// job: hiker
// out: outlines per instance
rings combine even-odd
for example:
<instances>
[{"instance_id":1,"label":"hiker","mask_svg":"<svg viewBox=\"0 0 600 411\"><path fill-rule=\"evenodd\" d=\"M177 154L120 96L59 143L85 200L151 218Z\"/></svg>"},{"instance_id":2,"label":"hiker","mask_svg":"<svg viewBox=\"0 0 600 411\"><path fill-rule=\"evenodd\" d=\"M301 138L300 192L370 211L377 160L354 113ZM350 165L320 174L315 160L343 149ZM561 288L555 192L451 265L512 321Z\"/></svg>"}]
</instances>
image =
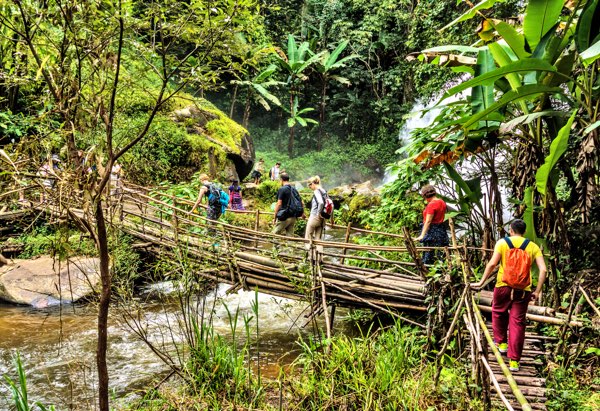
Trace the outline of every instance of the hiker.
<instances>
[{"instance_id":1,"label":"hiker","mask_svg":"<svg viewBox=\"0 0 600 411\"><path fill-rule=\"evenodd\" d=\"M427 203L423 213L423 224L421 234L414 241L420 241L426 247L443 247L449 245L449 241L446 228L445 215L447 208L446 204L442 199L438 197L435 188L431 185L425 185L421 190L421 194ZM438 258L436 250L428 250L423 253L423 263L429 265L434 263ZM443 257L443 253L441 252L438 254Z\"/></svg>"},{"instance_id":2,"label":"hiker","mask_svg":"<svg viewBox=\"0 0 600 411\"><path fill-rule=\"evenodd\" d=\"M254 184L258 185L260 182L261 177L264 172L264 160L261 158L256 164L253 171L250 177L254 180Z\"/></svg>"},{"instance_id":3,"label":"hiker","mask_svg":"<svg viewBox=\"0 0 600 411\"><path fill-rule=\"evenodd\" d=\"M509 360L509 370L514 371L519 371L519 362L522 354L525 336L526 318L527 308L530 301L535 301L541 294L542 288L546 275L546 265L540 248L534 243L523 236L526 230L526 224L523 220L517 219L510 224L509 237L505 237L496 243L492 257L486 267L480 282L470 284L472 289L480 289L486 282L496 267L500 263L493 295L492 306L492 325L495 343L500 353L507 353ZM531 292L532 286L531 267L535 261L539 270L539 279L535 291Z\"/></svg>"},{"instance_id":4,"label":"hiker","mask_svg":"<svg viewBox=\"0 0 600 411\"><path fill-rule=\"evenodd\" d=\"M111 187L110 192L111 196L121 194L123 185L122 178L122 167L119 163L115 161L111 169L110 176L110 185Z\"/></svg>"},{"instance_id":5,"label":"hiker","mask_svg":"<svg viewBox=\"0 0 600 411\"><path fill-rule=\"evenodd\" d=\"M297 190L289 182L290 178L287 173L281 173L280 176L281 186L277 193L277 202L274 211L274 218L273 222L274 226L272 233L277 234L285 233L286 236L294 236L294 228L297 218L304 218L304 212L301 198Z\"/></svg>"},{"instance_id":6,"label":"hiker","mask_svg":"<svg viewBox=\"0 0 600 411\"><path fill-rule=\"evenodd\" d=\"M56 184L56 179L60 170L59 164L61 160L57 154L52 154L49 162L45 162L38 170L37 175L44 178L41 183L42 187L42 191L40 193L40 202L44 203L46 199L45 194L46 190L50 190L54 188Z\"/></svg>"},{"instance_id":7,"label":"hiker","mask_svg":"<svg viewBox=\"0 0 600 411\"><path fill-rule=\"evenodd\" d=\"M280 164L278 161L270 170L269 174L270 176L271 181L275 181L279 180L280 170Z\"/></svg>"},{"instance_id":8,"label":"hiker","mask_svg":"<svg viewBox=\"0 0 600 411\"><path fill-rule=\"evenodd\" d=\"M242 199L242 189L238 181L234 179L228 190L230 199L229 203L229 207L233 210L245 210Z\"/></svg>"},{"instance_id":9,"label":"hiker","mask_svg":"<svg viewBox=\"0 0 600 411\"><path fill-rule=\"evenodd\" d=\"M193 214L195 210L199 205L206 194L207 201L212 188L213 192L216 187L210 180L209 176L204 173L199 175L199 179L201 183L201 189L200 187L198 198L191 209L190 214ZM222 209L221 205L214 202L208 201L207 212L207 219L215 221L219 219L222 213Z\"/></svg>"},{"instance_id":10,"label":"hiker","mask_svg":"<svg viewBox=\"0 0 600 411\"><path fill-rule=\"evenodd\" d=\"M314 193L311 202L311 209L309 218L306 226L305 237L307 239L321 239L326 220L321 215L325 205L325 199L324 195L325 191L320 184L320 176L314 176L308 179L308 187L312 189Z\"/></svg>"}]
</instances>

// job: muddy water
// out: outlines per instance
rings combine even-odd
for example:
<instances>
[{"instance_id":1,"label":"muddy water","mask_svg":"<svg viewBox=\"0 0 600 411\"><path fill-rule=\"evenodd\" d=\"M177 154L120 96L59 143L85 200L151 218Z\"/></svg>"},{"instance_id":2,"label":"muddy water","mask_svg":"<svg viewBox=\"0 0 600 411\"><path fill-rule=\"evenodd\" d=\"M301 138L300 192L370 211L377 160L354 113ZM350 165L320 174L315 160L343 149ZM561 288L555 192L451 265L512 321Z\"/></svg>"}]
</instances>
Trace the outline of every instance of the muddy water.
<instances>
[{"instance_id":1,"label":"muddy water","mask_svg":"<svg viewBox=\"0 0 600 411\"><path fill-rule=\"evenodd\" d=\"M97 408L94 395L96 382L95 365L96 311L93 306L69 306L47 311L4 305L0 305L0 374L15 375L12 358L19 351L27 373L30 398L46 404L55 404L59 410L93 410ZM300 302L258 294L259 310L261 372L266 376L276 377L280 365L289 364L299 353L297 342L300 335L309 336L310 326L302 330L301 326L305 321L306 305ZM118 308L114 308L109 330L109 361L110 385L114 398L119 398L144 388L155 376L167 373L167 367L131 330L124 322ZM164 298L146 298L140 305L141 323L148 332L148 338L157 343L164 341L166 349L173 352L183 339L179 333L172 334L168 331L169 327L177 329L178 308L176 304ZM251 303L255 297L254 292L240 291L236 294L225 295L226 286L219 286L206 297L207 313L213 312L213 325L216 332L231 340L231 332L225 304L233 312L239 307L238 336L244 338L243 315L252 316ZM10 409L6 386L0 386L0 410ZM172 291L169 282L152 286L152 293ZM345 332L343 322L337 320L338 332Z\"/></svg>"}]
</instances>

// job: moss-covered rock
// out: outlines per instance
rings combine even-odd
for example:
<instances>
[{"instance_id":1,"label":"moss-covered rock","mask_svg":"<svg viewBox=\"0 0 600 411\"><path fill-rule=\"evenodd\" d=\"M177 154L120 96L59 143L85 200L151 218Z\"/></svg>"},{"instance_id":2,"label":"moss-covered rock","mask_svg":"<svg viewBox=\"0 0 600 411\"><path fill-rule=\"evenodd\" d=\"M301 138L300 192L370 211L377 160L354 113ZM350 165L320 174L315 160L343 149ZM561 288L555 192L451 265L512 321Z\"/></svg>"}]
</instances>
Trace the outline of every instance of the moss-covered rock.
<instances>
[{"instance_id":1,"label":"moss-covered rock","mask_svg":"<svg viewBox=\"0 0 600 411\"><path fill-rule=\"evenodd\" d=\"M220 181L226 181L232 178L241 180L249 174L253 167L254 155L254 148L252 140L246 129L231 119L209 102L203 99L194 99L190 105L190 100L182 100L175 103L171 118L177 123L185 126L191 147L190 158L191 163ZM185 107L176 107L186 103Z\"/></svg>"},{"instance_id":2,"label":"moss-covered rock","mask_svg":"<svg viewBox=\"0 0 600 411\"><path fill-rule=\"evenodd\" d=\"M378 195L370 195L360 194L356 193L351 199L348 205L347 213L345 220L348 221L356 222L360 219L357 218L361 211L366 210L372 207L378 207L381 203L381 197Z\"/></svg>"}]
</instances>

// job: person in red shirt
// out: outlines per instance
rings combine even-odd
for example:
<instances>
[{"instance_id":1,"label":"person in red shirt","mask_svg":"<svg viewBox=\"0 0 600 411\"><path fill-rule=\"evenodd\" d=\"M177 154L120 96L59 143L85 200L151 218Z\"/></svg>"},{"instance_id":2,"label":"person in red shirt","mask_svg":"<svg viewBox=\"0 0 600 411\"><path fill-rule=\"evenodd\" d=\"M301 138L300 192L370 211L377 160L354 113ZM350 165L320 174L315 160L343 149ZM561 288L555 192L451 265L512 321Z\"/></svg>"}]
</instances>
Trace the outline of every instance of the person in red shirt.
<instances>
[{"instance_id":1,"label":"person in red shirt","mask_svg":"<svg viewBox=\"0 0 600 411\"><path fill-rule=\"evenodd\" d=\"M422 242L423 246L429 247L448 246L449 242L445 222L446 204L442 199L438 197L435 188L431 185L426 185L421 190L421 194L424 198L427 204L423 212L423 224L421 234L414 240ZM423 255L423 264L432 264L438 259L435 250L426 250ZM438 254L443 257L443 252Z\"/></svg>"}]
</instances>

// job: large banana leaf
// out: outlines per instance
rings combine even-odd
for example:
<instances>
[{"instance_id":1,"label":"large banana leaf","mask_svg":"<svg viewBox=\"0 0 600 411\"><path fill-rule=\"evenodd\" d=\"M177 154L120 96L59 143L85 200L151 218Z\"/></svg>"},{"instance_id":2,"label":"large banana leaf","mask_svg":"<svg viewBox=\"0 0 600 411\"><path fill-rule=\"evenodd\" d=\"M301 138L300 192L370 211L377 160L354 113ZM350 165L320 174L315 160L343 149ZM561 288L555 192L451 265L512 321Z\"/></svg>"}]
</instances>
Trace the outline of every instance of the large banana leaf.
<instances>
[{"instance_id":1,"label":"large banana leaf","mask_svg":"<svg viewBox=\"0 0 600 411\"><path fill-rule=\"evenodd\" d=\"M530 114L519 116L504 124L502 126L500 129L500 133L505 133L511 130L520 125L528 124L537 119L543 117L566 117L567 113L560 111L544 110L546 111L537 112Z\"/></svg>"},{"instance_id":2,"label":"large banana leaf","mask_svg":"<svg viewBox=\"0 0 600 411\"><path fill-rule=\"evenodd\" d=\"M512 90L506 93L494 104L485 110L472 116L463 124L463 128L467 129L491 113L500 109L510 103L523 101L544 93L549 94L559 94L565 91L559 87L551 87L533 84L535 85L525 85L515 90Z\"/></svg>"},{"instance_id":3,"label":"large banana leaf","mask_svg":"<svg viewBox=\"0 0 600 411\"><path fill-rule=\"evenodd\" d=\"M519 59L525 59L531 55L525 49L525 39L523 35L517 32L514 27L504 22L496 20L491 20L492 24L498 33L506 42L510 47L515 54Z\"/></svg>"},{"instance_id":4,"label":"large banana leaf","mask_svg":"<svg viewBox=\"0 0 600 411\"><path fill-rule=\"evenodd\" d=\"M448 175L455 183L458 189L459 203L461 210L466 211L474 206L478 208L483 214L483 208L481 204L481 200L483 196L481 188L481 178L479 177L469 180L464 180L454 167L447 162L444 162L443 165Z\"/></svg>"},{"instance_id":5,"label":"large banana leaf","mask_svg":"<svg viewBox=\"0 0 600 411\"><path fill-rule=\"evenodd\" d=\"M473 87L471 92L472 102L472 113L475 114L484 110L490 106L495 102L494 97L494 89L493 84L489 85L485 85L481 84ZM487 49L479 52L478 57L478 62L475 68L475 78L479 78L491 72L493 72L496 67L491 53Z\"/></svg>"},{"instance_id":6,"label":"large banana leaf","mask_svg":"<svg viewBox=\"0 0 600 411\"><path fill-rule=\"evenodd\" d=\"M556 72L556 68L548 62L538 59L524 59L506 65L495 70L489 71L477 76L470 80L462 83L448 90L443 96L441 100L458 93L469 88L482 85L492 85L497 80L503 77L507 77L516 73L524 73L532 71L541 71Z\"/></svg>"},{"instance_id":7,"label":"large banana leaf","mask_svg":"<svg viewBox=\"0 0 600 411\"><path fill-rule=\"evenodd\" d=\"M568 142L571 129L577 110L574 110L573 113L567 122L560 130L556 138L551 143L549 155L545 159L545 163L536 171L536 186L539 193L545 196L546 194L546 190L550 174L562 155L564 154L568 147Z\"/></svg>"},{"instance_id":8,"label":"large banana leaf","mask_svg":"<svg viewBox=\"0 0 600 411\"><path fill-rule=\"evenodd\" d=\"M589 65L596 61L600 56L600 40L598 40L598 41L586 50L580 54L583 61L584 65L588 66Z\"/></svg>"},{"instance_id":9,"label":"large banana leaf","mask_svg":"<svg viewBox=\"0 0 600 411\"><path fill-rule=\"evenodd\" d=\"M534 50L540 41L550 30L557 22L560 16L564 4L564 0L529 0L525 13L523 25L524 35L530 50Z\"/></svg>"},{"instance_id":10,"label":"large banana leaf","mask_svg":"<svg viewBox=\"0 0 600 411\"><path fill-rule=\"evenodd\" d=\"M587 49L593 44L600 32L600 8L598 5L600 0L589 0L580 14L575 33L575 41L577 46L577 50L581 52Z\"/></svg>"}]
</instances>

